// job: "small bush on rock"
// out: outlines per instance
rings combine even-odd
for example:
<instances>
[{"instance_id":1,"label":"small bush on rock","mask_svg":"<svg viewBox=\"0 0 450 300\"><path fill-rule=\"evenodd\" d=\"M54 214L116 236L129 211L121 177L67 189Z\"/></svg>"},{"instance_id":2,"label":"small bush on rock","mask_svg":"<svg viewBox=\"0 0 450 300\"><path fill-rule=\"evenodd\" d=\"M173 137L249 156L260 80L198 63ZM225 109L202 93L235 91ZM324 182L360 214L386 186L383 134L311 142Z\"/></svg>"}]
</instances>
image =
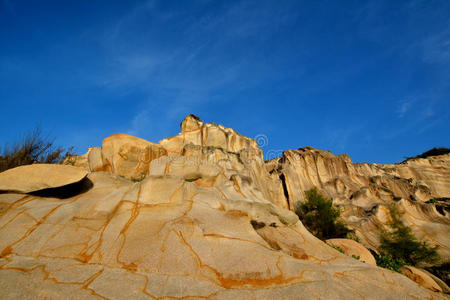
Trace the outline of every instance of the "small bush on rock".
<instances>
[{"instance_id":1,"label":"small bush on rock","mask_svg":"<svg viewBox=\"0 0 450 300\"><path fill-rule=\"evenodd\" d=\"M399 211L394 206L390 206L390 214L391 220L389 223L390 231L383 231L380 235L380 249L385 255L390 257L395 260L406 264L415 266L416 265L425 263L432 264L437 262L439 258L437 251L438 247L439 246L431 247L424 241L418 241L416 237L412 232L411 228L407 227L401 220Z\"/></svg>"},{"instance_id":2,"label":"small bush on rock","mask_svg":"<svg viewBox=\"0 0 450 300\"><path fill-rule=\"evenodd\" d=\"M400 268L406 264L403 260L396 258L395 258L388 254L381 252L380 255L375 255L377 266L394 271L400 273Z\"/></svg>"},{"instance_id":3,"label":"small bush on rock","mask_svg":"<svg viewBox=\"0 0 450 300\"><path fill-rule=\"evenodd\" d=\"M0 172L23 165L27 165L35 163L60 163L68 155L72 148L66 149L59 147L54 147L53 142L48 137L44 137L40 129L36 128L28 133L21 141L9 146L7 142L3 147L0 157Z\"/></svg>"},{"instance_id":4,"label":"small bush on rock","mask_svg":"<svg viewBox=\"0 0 450 300\"><path fill-rule=\"evenodd\" d=\"M298 205L295 211L306 228L315 236L322 240L333 238L345 238L348 233L352 232L343 222L339 220L340 214L339 208L334 207L331 200L326 199L315 187L305 192L307 201Z\"/></svg>"}]
</instances>

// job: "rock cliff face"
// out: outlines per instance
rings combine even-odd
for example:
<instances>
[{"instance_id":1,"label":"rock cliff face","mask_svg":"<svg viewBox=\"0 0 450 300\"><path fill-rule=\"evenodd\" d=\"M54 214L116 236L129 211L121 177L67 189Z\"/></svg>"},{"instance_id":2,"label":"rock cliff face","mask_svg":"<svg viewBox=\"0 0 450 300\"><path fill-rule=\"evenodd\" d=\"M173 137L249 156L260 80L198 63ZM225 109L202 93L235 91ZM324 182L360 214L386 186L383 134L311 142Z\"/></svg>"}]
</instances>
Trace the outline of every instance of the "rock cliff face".
<instances>
[{"instance_id":1,"label":"rock cliff face","mask_svg":"<svg viewBox=\"0 0 450 300\"><path fill-rule=\"evenodd\" d=\"M415 159L400 164L390 165L368 164L370 163L354 164L347 155L334 155L328 152L308 147L296 150L289 150L284 152L283 156L268 163L268 168L271 173L280 173L285 180L285 189L290 209L294 209L298 201L305 201L304 191L317 186L324 195L332 199L334 203L343 209L343 216L349 226L355 229L359 238L366 247L376 250L379 246L378 237L380 229L384 227L389 217L388 209L389 205L395 205L402 214L402 221L413 229L414 234L432 244L440 246L439 253L443 261L450 261L450 218L449 211L450 189L450 154L422 159ZM426 203L433 199L435 203Z\"/></svg>"},{"instance_id":2,"label":"rock cliff face","mask_svg":"<svg viewBox=\"0 0 450 300\"><path fill-rule=\"evenodd\" d=\"M345 217L369 246L377 247L373 234L365 232L385 222L382 214L385 203L397 203L408 210L406 217L435 242L443 245L449 228L446 211L424 203L428 198L448 196L448 157L396 166L354 165L349 158L310 148L285 152L281 158L266 163L256 142L220 125L208 124L191 115L182 122L180 135L162 140L159 144L120 134L105 138L101 148L91 148L86 155L69 157L66 162L88 172L86 180L92 185L68 197L58 197L61 187L57 186L40 194L23 194L15 192L0 193L0 298L95 298L124 299L128 298L157 299L189 298L198 299L312 299L446 299L445 295L424 289L406 277L345 256L311 235L292 211L298 201L303 201L303 191L315 185L345 209ZM50 179L61 175L59 170L47 168L47 175Z\"/></svg>"}]
</instances>

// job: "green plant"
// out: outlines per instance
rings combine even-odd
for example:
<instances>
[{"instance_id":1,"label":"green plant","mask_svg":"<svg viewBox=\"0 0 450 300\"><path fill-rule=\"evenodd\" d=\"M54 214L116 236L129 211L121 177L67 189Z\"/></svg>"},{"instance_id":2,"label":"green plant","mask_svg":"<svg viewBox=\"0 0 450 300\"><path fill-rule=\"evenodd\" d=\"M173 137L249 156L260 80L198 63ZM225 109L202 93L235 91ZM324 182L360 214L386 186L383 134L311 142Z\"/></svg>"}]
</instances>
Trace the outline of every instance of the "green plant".
<instances>
[{"instance_id":1,"label":"green plant","mask_svg":"<svg viewBox=\"0 0 450 300\"><path fill-rule=\"evenodd\" d=\"M188 178L184 180L187 182L194 182L200 178Z\"/></svg>"},{"instance_id":2,"label":"green plant","mask_svg":"<svg viewBox=\"0 0 450 300\"><path fill-rule=\"evenodd\" d=\"M59 163L66 157L67 157L72 150L72 148L67 149L60 147L54 147L53 143L48 136L43 136L39 126L33 130L27 133L22 140L11 145L7 143L3 146L0 157L0 172L23 165L27 165L35 163Z\"/></svg>"},{"instance_id":3,"label":"green plant","mask_svg":"<svg viewBox=\"0 0 450 300\"><path fill-rule=\"evenodd\" d=\"M353 258L357 260L360 260L360 256L354 255L352 255L352 259Z\"/></svg>"},{"instance_id":4,"label":"green plant","mask_svg":"<svg viewBox=\"0 0 450 300\"><path fill-rule=\"evenodd\" d=\"M350 239L355 241L359 243L360 243L360 240L354 231L350 231L352 232L348 232L346 236L347 239Z\"/></svg>"},{"instance_id":5,"label":"green plant","mask_svg":"<svg viewBox=\"0 0 450 300\"><path fill-rule=\"evenodd\" d=\"M335 245L330 245L331 247L343 254L344 254L344 250L340 247Z\"/></svg>"},{"instance_id":6,"label":"green plant","mask_svg":"<svg viewBox=\"0 0 450 300\"><path fill-rule=\"evenodd\" d=\"M62 163L66 165L70 165L75 166L76 161L74 157L72 157L68 156Z\"/></svg>"},{"instance_id":7,"label":"green plant","mask_svg":"<svg viewBox=\"0 0 450 300\"><path fill-rule=\"evenodd\" d=\"M377 266L394 271L400 273L400 268L406 264L404 261L398 258L395 258L390 255L383 252L382 251L379 255L375 255Z\"/></svg>"},{"instance_id":8,"label":"green plant","mask_svg":"<svg viewBox=\"0 0 450 300\"><path fill-rule=\"evenodd\" d=\"M332 205L332 201L327 199L322 195L318 191L316 187L305 192L307 201L298 205L295 211L306 228L315 236L323 240L333 238L344 238L351 230L339 219L340 215L340 210Z\"/></svg>"},{"instance_id":9,"label":"green plant","mask_svg":"<svg viewBox=\"0 0 450 300\"><path fill-rule=\"evenodd\" d=\"M432 264L438 261L439 257L437 252L438 246L432 247L428 245L426 241L418 241L410 228L403 224L401 220L399 211L393 205L389 209L391 222L387 223L391 230L383 230L380 236L380 250L394 259L410 265L416 265L424 263Z\"/></svg>"},{"instance_id":10,"label":"green plant","mask_svg":"<svg viewBox=\"0 0 450 300\"><path fill-rule=\"evenodd\" d=\"M135 182L139 182L145 179L146 178L146 174L144 173L141 174L137 177L131 177L131 181Z\"/></svg>"}]
</instances>

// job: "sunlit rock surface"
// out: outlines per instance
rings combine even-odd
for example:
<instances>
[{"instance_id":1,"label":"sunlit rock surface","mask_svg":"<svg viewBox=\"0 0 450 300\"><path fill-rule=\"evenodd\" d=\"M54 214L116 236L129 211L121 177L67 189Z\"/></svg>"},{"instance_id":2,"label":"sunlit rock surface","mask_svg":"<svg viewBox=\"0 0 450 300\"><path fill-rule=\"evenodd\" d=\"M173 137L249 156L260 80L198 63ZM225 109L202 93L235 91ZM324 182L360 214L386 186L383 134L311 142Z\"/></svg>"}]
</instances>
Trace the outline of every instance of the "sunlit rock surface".
<instances>
[{"instance_id":1,"label":"sunlit rock surface","mask_svg":"<svg viewBox=\"0 0 450 300\"><path fill-rule=\"evenodd\" d=\"M366 263L376 266L376 261L373 255L363 246L359 243L353 240L347 239L330 239L325 242L332 246L336 247L340 250L345 254L349 256L359 260Z\"/></svg>"},{"instance_id":2,"label":"sunlit rock surface","mask_svg":"<svg viewBox=\"0 0 450 300\"><path fill-rule=\"evenodd\" d=\"M327 151L307 147L296 150L285 151L282 157L268 162L267 167L270 172L281 174L284 179L285 192L290 209L295 209L298 202L306 201L304 191L317 186L321 192L343 210L343 216L347 224L356 231L364 246L376 250L379 245L378 235L389 220L389 205L397 206L402 215L402 221L412 228L415 235L431 244L440 246L439 251L442 261L450 261L450 217L449 212L450 202L450 155L444 155L422 159L415 159L404 163L392 165L384 165L368 163L354 164L347 155L335 155ZM435 203L425 203L433 198Z\"/></svg>"},{"instance_id":3,"label":"sunlit rock surface","mask_svg":"<svg viewBox=\"0 0 450 300\"><path fill-rule=\"evenodd\" d=\"M67 165L41 164L31 164L33 165L20 166L0 173L0 191L7 191L23 193L28 193L51 188L55 188L79 182L86 177L87 172L79 168Z\"/></svg>"},{"instance_id":4,"label":"sunlit rock surface","mask_svg":"<svg viewBox=\"0 0 450 300\"><path fill-rule=\"evenodd\" d=\"M311 235L290 209L303 197L303 190L312 186L304 185L303 174L307 174L312 182L317 183L312 170L301 174L299 164L291 163L286 155L279 160L265 163L256 142L220 125L202 123L196 116L189 116L183 121L180 135L155 144L125 135L111 136L111 145L106 138L101 148L91 148L87 154L71 158L70 163L90 172L87 178L91 186L70 197L7 193L0 194L0 299L58 299L62 298L153 299L361 299L446 299L445 295L421 287L403 275L369 265L342 254ZM448 216L424 222L440 228ZM133 177L144 172L146 177ZM342 198L342 204L352 199ZM304 168L313 168L310 162ZM360 212L355 208L355 217Z\"/></svg>"}]
</instances>

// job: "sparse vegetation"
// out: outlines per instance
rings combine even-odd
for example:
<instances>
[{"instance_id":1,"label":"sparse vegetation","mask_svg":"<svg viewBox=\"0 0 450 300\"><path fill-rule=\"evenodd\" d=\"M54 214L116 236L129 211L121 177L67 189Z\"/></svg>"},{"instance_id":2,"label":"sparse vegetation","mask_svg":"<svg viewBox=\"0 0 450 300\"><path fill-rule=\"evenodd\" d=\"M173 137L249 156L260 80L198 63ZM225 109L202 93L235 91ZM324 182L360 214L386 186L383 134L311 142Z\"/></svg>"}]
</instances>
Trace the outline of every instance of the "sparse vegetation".
<instances>
[{"instance_id":1,"label":"sparse vegetation","mask_svg":"<svg viewBox=\"0 0 450 300\"><path fill-rule=\"evenodd\" d=\"M339 209L333 206L332 201L327 199L315 188L305 191L307 201L298 205L295 211L301 221L310 232L317 237L322 240L333 238L345 238L348 233L352 232L339 218L341 213Z\"/></svg>"},{"instance_id":2,"label":"sparse vegetation","mask_svg":"<svg viewBox=\"0 0 450 300\"><path fill-rule=\"evenodd\" d=\"M131 181L136 182L138 182L142 181L146 178L146 174L144 173L140 174L139 176L135 177L131 177Z\"/></svg>"},{"instance_id":3,"label":"sparse vegetation","mask_svg":"<svg viewBox=\"0 0 450 300\"><path fill-rule=\"evenodd\" d=\"M194 182L199 178L188 178L184 180L187 182Z\"/></svg>"},{"instance_id":4,"label":"sparse vegetation","mask_svg":"<svg viewBox=\"0 0 450 300\"><path fill-rule=\"evenodd\" d=\"M412 232L411 228L407 227L401 220L399 211L393 206L391 206L389 211L391 220L389 223L389 231L383 231L380 235L380 246L381 254L377 259L377 263L380 266L397 271L401 266L406 264L414 266L425 263L432 264L437 262L439 258L437 251L438 246L432 247L428 245L426 241L418 241L416 237Z\"/></svg>"},{"instance_id":5,"label":"sparse vegetation","mask_svg":"<svg viewBox=\"0 0 450 300\"><path fill-rule=\"evenodd\" d=\"M426 158L428 157L441 155L450 153L450 149L449 148L441 147L437 148L435 147L423 153L413 157L405 157L404 163L405 162L412 159L421 158Z\"/></svg>"},{"instance_id":6,"label":"sparse vegetation","mask_svg":"<svg viewBox=\"0 0 450 300\"><path fill-rule=\"evenodd\" d=\"M344 254L344 250L340 247L335 245L330 245L331 247L343 254Z\"/></svg>"},{"instance_id":7,"label":"sparse vegetation","mask_svg":"<svg viewBox=\"0 0 450 300\"><path fill-rule=\"evenodd\" d=\"M42 131L38 127L26 134L22 140L11 145L6 143L1 150L0 161L0 172L16 167L36 163L60 163L72 150L72 148L67 149L60 147L55 147L53 141L47 136L43 136Z\"/></svg>"},{"instance_id":8,"label":"sparse vegetation","mask_svg":"<svg viewBox=\"0 0 450 300\"><path fill-rule=\"evenodd\" d=\"M352 259L353 258L357 260L360 260L360 256L356 255L352 255Z\"/></svg>"},{"instance_id":9,"label":"sparse vegetation","mask_svg":"<svg viewBox=\"0 0 450 300\"><path fill-rule=\"evenodd\" d=\"M347 233L346 238L349 239L353 240L359 243L360 243L360 240L354 231L349 231L351 232Z\"/></svg>"},{"instance_id":10,"label":"sparse vegetation","mask_svg":"<svg viewBox=\"0 0 450 300\"><path fill-rule=\"evenodd\" d=\"M396 258L393 257L383 252L382 252L378 255L374 255L376 260L377 266L394 271L400 273L400 268L406 264L403 260Z\"/></svg>"},{"instance_id":11,"label":"sparse vegetation","mask_svg":"<svg viewBox=\"0 0 450 300\"><path fill-rule=\"evenodd\" d=\"M433 204L438 203L438 200L436 198L432 198L434 199L431 199L425 202L427 204Z\"/></svg>"}]
</instances>

